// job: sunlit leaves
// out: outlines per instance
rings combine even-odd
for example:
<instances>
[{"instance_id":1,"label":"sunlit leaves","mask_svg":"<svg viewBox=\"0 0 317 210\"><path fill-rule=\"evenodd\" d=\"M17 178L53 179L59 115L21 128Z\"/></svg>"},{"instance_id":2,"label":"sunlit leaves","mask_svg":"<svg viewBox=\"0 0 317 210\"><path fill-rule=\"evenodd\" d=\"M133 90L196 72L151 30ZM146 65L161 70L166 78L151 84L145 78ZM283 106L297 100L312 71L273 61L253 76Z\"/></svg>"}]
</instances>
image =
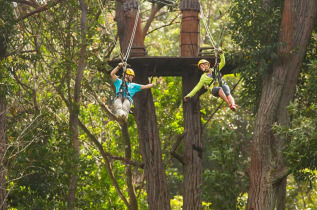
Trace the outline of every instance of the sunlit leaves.
<instances>
[{"instance_id":1,"label":"sunlit leaves","mask_svg":"<svg viewBox=\"0 0 317 210\"><path fill-rule=\"evenodd\" d=\"M263 6L263 1L243 0L235 0L232 4L231 20L228 26L233 39L237 47L238 56L235 58L240 61L240 66L239 70L244 79L245 94L242 96L244 100L244 105L253 109L254 113L257 109L257 105L260 97L262 84L262 79L268 75L272 63L276 61L276 48L278 44L279 25L281 17L281 6L279 3L271 1L270 6L266 7Z\"/></svg>"}]
</instances>

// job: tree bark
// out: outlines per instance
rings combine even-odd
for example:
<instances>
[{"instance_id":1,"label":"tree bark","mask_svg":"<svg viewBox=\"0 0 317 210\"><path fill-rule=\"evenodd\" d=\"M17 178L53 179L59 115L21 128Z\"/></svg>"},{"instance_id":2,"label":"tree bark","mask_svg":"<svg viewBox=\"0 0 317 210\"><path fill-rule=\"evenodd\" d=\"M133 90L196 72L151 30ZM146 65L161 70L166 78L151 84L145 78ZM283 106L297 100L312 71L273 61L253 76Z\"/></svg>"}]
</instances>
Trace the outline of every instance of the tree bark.
<instances>
[{"instance_id":1,"label":"tree bark","mask_svg":"<svg viewBox=\"0 0 317 210\"><path fill-rule=\"evenodd\" d=\"M183 210L200 210L202 205L201 200L201 191L200 187L202 180L202 142L201 133L202 129L200 117L200 103L199 96L197 93L196 96L192 97L189 101L183 104L184 128L185 135L184 138L184 163L183 165L184 169L183 192ZM191 57L198 55L199 22L199 18L198 17L199 11L191 10L182 10L181 36L180 39L180 56ZM182 83L183 97L187 95L194 87L198 83L200 76L199 72L193 68L193 71L183 73L182 78Z\"/></svg>"},{"instance_id":2,"label":"tree bark","mask_svg":"<svg viewBox=\"0 0 317 210\"><path fill-rule=\"evenodd\" d=\"M6 147L6 142L5 138L6 128L6 104L5 89L5 85L0 83L0 210L3 210L7 209L7 204L6 200L7 196L6 185L6 172L7 170L5 166L5 162L6 158L5 159Z\"/></svg>"},{"instance_id":3,"label":"tree bark","mask_svg":"<svg viewBox=\"0 0 317 210\"><path fill-rule=\"evenodd\" d=\"M79 143L79 133L78 131L79 119L78 119L80 107L79 108L80 101L81 83L83 76L83 72L86 65L85 61L87 44L86 43L86 25L87 11L87 7L83 0L79 0L81 12L82 12L81 17L81 33L82 41L80 50L79 59L75 81L74 94L73 99L70 103L70 118L69 122L71 134L71 139L73 146L73 166L71 170L71 174L70 181L68 197L68 209L74 209L76 193L78 175L79 159L80 152Z\"/></svg>"},{"instance_id":4,"label":"tree bark","mask_svg":"<svg viewBox=\"0 0 317 210\"><path fill-rule=\"evenodd\" d=\"M138 202L135 193L132 181L132 167L130 164L126 164L126 181L128 189L129 199L130 197L129 209L134 210L138 210ZM128 134L128 127L127 123L123 123L122 128L123 137L125 144L125 158L128 158L126 159L131 160L131 143L130 138Z\"/></svg>"},{"instance_id":5,"label":"tree bark","mask_svg":"<svg viewBox=\"0 0 317 210\"><path fill-rule=\"evenodd\" d=\"M285 140L274 136L272 129L274 123L281 125L289 125L290 120L286 108L290 103L294 96L298 76L300 72L300 68L312 33L312 29L317 16L317 0L305 1L287 0L284 5L282 20L281 24L280 41L286 45L278 47L278 54L281 62L275 64L272 68L272 74L265 79L263 83L263 89L255 123L252 150L250 174L250 183L248 203L247 209L263 209L272 210L276 207L278 209L285 209L285 195L286 179L285 175L281 175L286 169L286 163L282 156L282 149Z\"/></svg>"},{"instance_id":6,"label":"tree bark","mask_svg":"<svg viewBox=\"0 0 317 210\"><path fill-rule=\"evenodd\" d=\"M166 178L165 171L162 158L161 143L159 137L159 133L157 125L157 121L155 113L155 109L153 101L153 97L150 90L143 90L142 92L137 94L135 98L135 118L137 123L141 153L143 158L144 164L144 173L145 175L149 209L155 210L162 209L170 210L170 203L168 194ZM139 76L137 82L145 85L148 81L147 76ZM146 75L146 72L142 72L143 75Z\"/></svg>"},{"instance_id":7,"label":"tree bark","mask_svg":"<svg viewBox=\"0 0 317 210\"><path fill-rule=\"evenodd\" d=\"M150 90L143 90L134 96L135 107L134 114L138 129L140 147L140 151L144 162L144 173L146 181L146 185L148 205L148 209L158 210L162 209L166 210L170 210L170 203L167 186L164 164L163 165L161 146L157 124L152 94ZM129 10L124 11L123 6L124 3L129 3L134 2L131 0L118 0L116 7L116 18L120 42L121 50L125 55L129 41L130 41L132 32L134 25L137 9L133 7ZM144 39L141 24L141 19L139 19L135 35L133 42L133 46L140 47L144 47ZM136 73L135 82L141 84L148 84L148 75L146 71L132 67Z\"/></svg>"},{"instance_id":8,"label":"tree bark","mask_svg":"<svg viewBox=\"0 0 317 210\"><path fill-rule=\"evenodd\" d=\"M123 6L126 2L126 4L134 2L137 2L137 0L117 0L116 11L116 16L115 20L118 24L117 25L121 51L125 57L127 51L128 45L130 41L131 38L137 12L137 8L131 8L124 11ZM132 47L133 46L142 47L144 47L144 41L143 32L141 24L141 18L139 17L135 34Z\"/></svg>"}]
</instances>

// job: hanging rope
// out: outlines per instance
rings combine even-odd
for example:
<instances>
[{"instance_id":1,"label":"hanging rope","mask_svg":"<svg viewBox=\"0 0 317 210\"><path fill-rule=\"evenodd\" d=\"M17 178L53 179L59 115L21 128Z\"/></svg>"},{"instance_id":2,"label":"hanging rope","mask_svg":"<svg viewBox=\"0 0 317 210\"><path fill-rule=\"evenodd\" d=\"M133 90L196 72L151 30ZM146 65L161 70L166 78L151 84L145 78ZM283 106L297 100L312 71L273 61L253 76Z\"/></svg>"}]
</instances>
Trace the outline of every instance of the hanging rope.
<instances>
[{"instance_id":1,"label":"hanging rope","mask_svg":"<svg viewBox=\"0 0 317 210\"><path fill-rule=\"evenodd\" d=\"M209 28L205 19L206 19L206 18L203 11L202 6L200 6L201 19L203 20L204 28L205 26L206 33L211 43L215 50L216 53L216 50L218 47L217 43L216 43L211 34Z\"/></svg>"},{"instance_id":2,"label":"hanging rope","mask_svg":"<svg viewBox=\"0 0 317 210\"><path fill-rule=\"evenodd\" d=\"M130 54L130 53L134 39L137 25L139 19L140 9L140 4L138 4L138 10L136 16L134 25L130 41L125 55L123 59L124 62L126 63L127 60Z\"/></svg>"},{"instance_id":3,"label":"hanging rope","mask_svg":"<svg viewBox=\"0 0 317 210\"><path fill-rule=\"evenodd\" d=\"M202 6L200 6L201 20L202 18L203 22L206 32L206 34L210 41L214 49L215 61L214 66L213 73L214 81L214 85L218 86L222 86L221 74L219 70L218 55L218 51L219 47L218 45L211 34L207 23L206 20L206 18L203 11Z\"/></svg>"}]
</instances>

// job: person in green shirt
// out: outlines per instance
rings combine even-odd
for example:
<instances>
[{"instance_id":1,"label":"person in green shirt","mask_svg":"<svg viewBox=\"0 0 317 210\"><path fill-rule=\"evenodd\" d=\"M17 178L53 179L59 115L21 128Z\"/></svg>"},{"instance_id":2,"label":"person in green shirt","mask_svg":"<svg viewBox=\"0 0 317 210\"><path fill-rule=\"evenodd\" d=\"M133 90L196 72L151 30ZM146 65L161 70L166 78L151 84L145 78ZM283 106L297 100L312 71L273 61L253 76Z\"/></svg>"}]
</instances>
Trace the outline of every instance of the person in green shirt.
<instances>
[{"instance_id":1,"label":"person in green shirt","mask_svg":"<svg viewBox=\"0 0 317 210\"><path fill-rule=\"evenodd\" d=\"M199 61L197 65L200 70L204 72L201 77L200 80L193 90L184 97L184 101L187 101L192 97L204 86L206 87L212 83L214 83L213 87L211 91L211 92L214 96L219 97L226 102L229 106L231 110L236 111L237 107L235 103L234 99L231 94L229 86L223 81L220 82L220 86L216 86L215 83L217 82L217 78L215 78L214 68L210 68L210 62L204 59L203 59ZM223 52L221 48L219 48L218 51L221 60L219 64L219 71L224 67L225 63L225 57Z\"/></svg>"}]
</instances>

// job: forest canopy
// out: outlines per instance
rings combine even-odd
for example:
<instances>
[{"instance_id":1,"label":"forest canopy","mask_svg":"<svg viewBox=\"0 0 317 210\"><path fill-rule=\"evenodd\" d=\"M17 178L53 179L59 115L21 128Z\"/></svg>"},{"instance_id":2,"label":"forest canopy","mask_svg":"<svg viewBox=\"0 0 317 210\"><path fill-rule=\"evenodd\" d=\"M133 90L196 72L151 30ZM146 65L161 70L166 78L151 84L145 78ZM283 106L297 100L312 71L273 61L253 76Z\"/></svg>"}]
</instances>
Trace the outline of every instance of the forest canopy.
<instances>
[{"instance_id":1,"label":"forest canopy","mask_svg":"<svg viewBox=\"0 0 317 210\"><path fill-rule=\"evenodd\" d=\"M0 209L223 209L313 209L317 204L317 97L315 93L317 86L317 1L313 0L300 4L297 0L284 1L262 0L175 0L120 0L110 1L68 0L0 0ZM214 97L209 89L199 92L187 102L183 99L198 82L203 72L197 69L198 51L204 47L211 50L213 56L207 57L213 68L215 46L223 50L230 73L222 77L230 89L238 109L234 112L220 97ZM126 122L120 120L116 115L114 104L116 89L111 73L120 61L128 63L134 59L141 61L137 65L128 67L135 71L134 82L144 86L154 84L134 95L132 108ZM142 58L182 58L188 57L195 60L187 70L184 62L178 65L183 68L182 76L151 76L147 69L159 73L160 69L141 63ZM126 54L131 36L133 45L127 61L123 59ZM145 54L140 57L134 58L134 52ZM121 71L115 74L124 81ZM202 11L206 22L205 26L201 16ZM135 24L135 37L131 35ZM211 43L211 37L217 45Z\"/></svg>"}]
</instances>

